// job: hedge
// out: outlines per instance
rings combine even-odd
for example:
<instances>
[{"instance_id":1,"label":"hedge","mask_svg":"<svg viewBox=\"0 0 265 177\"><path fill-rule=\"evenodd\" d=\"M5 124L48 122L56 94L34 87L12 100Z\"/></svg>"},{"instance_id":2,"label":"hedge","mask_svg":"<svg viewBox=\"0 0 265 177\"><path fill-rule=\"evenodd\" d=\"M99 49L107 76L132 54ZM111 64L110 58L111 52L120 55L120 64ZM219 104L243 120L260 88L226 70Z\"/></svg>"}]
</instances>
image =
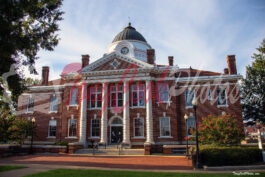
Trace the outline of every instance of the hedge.
<instances>
[{"instance_id":1,"label":"hedge","mask_svg":"<svg viewBox=\"0 0 265 177\"><path fill-rule=\"evenodd\" d=\"M239 146L233 147L218 147L204 146L200 148L200 154L201 162L203 165L212 166L229 166L242 165L246 165L255 164L263 162L262 155L262 151L256 147L243 147Z\"/></svg>"}]
</instances>

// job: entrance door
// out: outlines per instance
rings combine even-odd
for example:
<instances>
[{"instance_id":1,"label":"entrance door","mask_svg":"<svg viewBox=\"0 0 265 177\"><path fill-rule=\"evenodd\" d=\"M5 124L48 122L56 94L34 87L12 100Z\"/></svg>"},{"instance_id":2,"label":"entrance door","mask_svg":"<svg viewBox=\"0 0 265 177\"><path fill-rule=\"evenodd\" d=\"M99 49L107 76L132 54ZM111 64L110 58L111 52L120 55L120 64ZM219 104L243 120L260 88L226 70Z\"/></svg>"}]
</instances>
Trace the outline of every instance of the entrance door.
<instances>
[{"instance_id":1,"label":"entrance door","mask_svg":"<svg viewBox=\"0 0 265 177\"><path fill-rule=\"evenodd\" d=\"M111 144L118 144L122 142L123 140L123 127L121 126L112 126L111 129Z\"/></svg>"}]
</instances>

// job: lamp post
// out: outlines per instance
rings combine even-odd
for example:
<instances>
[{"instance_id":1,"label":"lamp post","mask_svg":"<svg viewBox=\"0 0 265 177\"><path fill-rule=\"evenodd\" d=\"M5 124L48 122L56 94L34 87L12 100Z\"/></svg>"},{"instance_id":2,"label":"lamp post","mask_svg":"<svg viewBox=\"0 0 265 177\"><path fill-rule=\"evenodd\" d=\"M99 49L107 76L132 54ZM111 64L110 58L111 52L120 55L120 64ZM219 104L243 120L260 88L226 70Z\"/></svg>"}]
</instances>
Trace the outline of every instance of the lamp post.
<instances>
[{"instance_id":1,"label":"lamp post","mask_svg":"<svg viewBox=\"0 0 265 177\"><path fill-rule=\"evenodd\" d=\"M185 114L184 117L186 124L186 157L188 157L188 128L187 130L188 126L187 128L187 122L188 118L189 118L187 114Z\"/></svg>"},{"instance_id":2,"label":"lamp post","mask_svg":"<svg viewBox=\"0 0 265 177\"><path fill-rule=\"evenodd\" d=\"M196 113L197 107L197 98L196 100L195 95L192 101L193 109L194 109L195 121L196 137L196 167L194 168L201 168L201 165L199 161L199 152L198 137L198 122Z\"/></svg>"},{"instance_id":3,"label":"lamp post","mask_svg":"<svg viewBox=\"0 0 265 177\"><path fill-rule=\"evenodd\" d=\"M33 140L34 130L33 132L35 121L36 121L34 116L31 120L31 139L30 150L30 154L33 154Z\"/></svg>"}]
</instances>

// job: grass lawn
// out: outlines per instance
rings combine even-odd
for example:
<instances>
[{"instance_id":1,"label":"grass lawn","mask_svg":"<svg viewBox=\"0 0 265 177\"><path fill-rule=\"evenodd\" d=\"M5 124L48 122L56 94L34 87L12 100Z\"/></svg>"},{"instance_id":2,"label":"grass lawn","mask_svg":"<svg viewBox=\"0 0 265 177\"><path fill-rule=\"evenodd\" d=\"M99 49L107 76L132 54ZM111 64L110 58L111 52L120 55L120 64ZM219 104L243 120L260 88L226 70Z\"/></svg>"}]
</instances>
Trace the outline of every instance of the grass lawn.
<instances>
[{"instance_id":1,"label":"grass lawn","mask_svg":"<svg viewBox=\"0 0 265 177\"><path fill-rule=\"evenodd\" d=\"M231 173L220 174L216 173L217 174L209 173L183 173L163 172L143 172L121 171L93 170L81 170L61 169L55 169L57 170L52 170L45 172L24 176L27 177L78 177L93 177L91 176L98 177L234 177L238 175ZM244 176L265 176L265 175L264 171L263 173L255 173L248 175L244 174Z\"/></svg>"},{"instance_id":2,"label":"grass lawn","mask_svg":"<svg viewBox=\"0 0 265 177\"><path fill-rule=\"evenodd\" d=\"M0 164L0 172L13 170L17 169L26 168L28 167L22 166L1 166ZM1 176L1 175L0 174L0 176Z\"/></svg>"}]
</instances>

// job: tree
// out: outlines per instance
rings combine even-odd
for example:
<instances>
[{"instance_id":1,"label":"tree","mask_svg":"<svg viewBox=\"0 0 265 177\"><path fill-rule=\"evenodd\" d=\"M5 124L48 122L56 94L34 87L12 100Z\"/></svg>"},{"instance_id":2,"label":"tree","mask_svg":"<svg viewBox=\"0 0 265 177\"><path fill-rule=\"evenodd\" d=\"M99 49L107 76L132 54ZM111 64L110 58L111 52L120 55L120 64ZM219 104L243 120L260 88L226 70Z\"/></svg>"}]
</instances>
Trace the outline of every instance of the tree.
<instances>
[{"instance_id":1,"label":"tree","mask_svg":"<svg viewBox=\"0 0 265 177\"><path fill-rule=\"evenodd\" d=\"M253 120L251 121L255 123L256 119L262 122L263 123L265 123L265 38L257 49L258 53L254 53L252 57L253 59L252 65L246 67L246 78L242 79L241 88L241 97L243 113L243 119L246 121Z\"/></svg>"},{"instance_id":2,"label":"tree","mask_svg":"<svg viewBox=\"0 0 265 177\"><path fill-rule=\"evenodd\" d=\"M8 131L9 127L11 127L15 119L15 117L7 110L1 110L0 117L0 142L7 143L9 141L9 137L10 135Z\"/></svg>"},{"instance_id":3,"label":"tree","mask_svg":"<svg viewBox=\"0 0 265 177\"><path fill-rule=\"evenodd\" d=\"M59 39L56 33L59 29L58 22L62 20L62 16L63 12L61 10L62 0L0 0L0 72L0 76L6 73L10 73L6 79L8 83L8 87L12 94L12 100L17 101L18 96L21 94L23 85L19 83L23 79L23 75L16 70L22 65L29 66L31 73L37 73L34 65L36 60L38 59L37 54L40 49L52 51L58 43ZM3 95L4 88L0 86L0 94ZM12 69L12 65L16 67Z\"/></svg>"},{"instance_id":4,"label":"tree","mask_svg":"<svg viewBox=\"0 0 265 177\"><path fill-rule=\"evenodd\" d=\"M244 138L243 123L237 120L235 116L229 115L217 116L209 115L208 117L202 118L202 122L199 126L199 142L202 144L224 145L236 145L240 143Z\"/></svg>"}]
</instances>

